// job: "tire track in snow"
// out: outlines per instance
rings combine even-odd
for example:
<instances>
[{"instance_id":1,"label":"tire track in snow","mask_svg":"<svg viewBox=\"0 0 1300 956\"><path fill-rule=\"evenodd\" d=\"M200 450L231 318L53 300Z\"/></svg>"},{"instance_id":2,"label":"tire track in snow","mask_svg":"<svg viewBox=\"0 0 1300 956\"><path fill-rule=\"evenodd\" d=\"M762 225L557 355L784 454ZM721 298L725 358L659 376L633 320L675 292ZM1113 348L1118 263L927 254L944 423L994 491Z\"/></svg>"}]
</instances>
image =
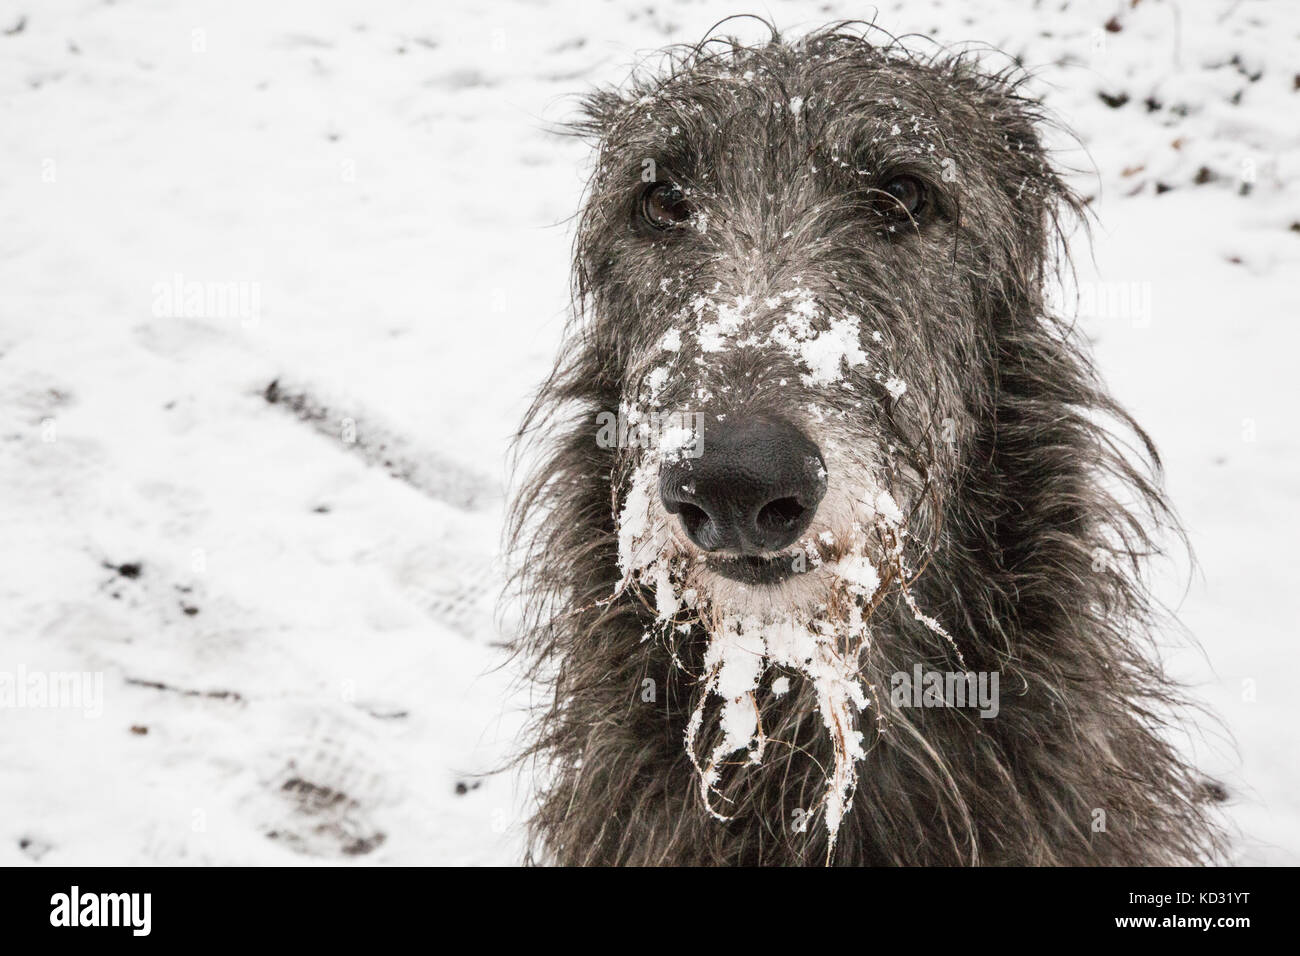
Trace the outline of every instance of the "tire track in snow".
<instances>
[{"instance_id":1,"label":"tire track in snow","mask_svg":"<svg viewBox=\"0 0 1300 956\"><path fill-rule=\"evenodd\" d=\"M381 424L365 412L337 407L321 399L305 386L276 378L263 391L262 396L268 404L283 408L319 433L331 438L370 464L382 468L393 477L410 485L425 495L464 511L482 511L501 500L503 492L487 477L430 449L416 447L413 442Z\"/></svg>"}]
</instances>

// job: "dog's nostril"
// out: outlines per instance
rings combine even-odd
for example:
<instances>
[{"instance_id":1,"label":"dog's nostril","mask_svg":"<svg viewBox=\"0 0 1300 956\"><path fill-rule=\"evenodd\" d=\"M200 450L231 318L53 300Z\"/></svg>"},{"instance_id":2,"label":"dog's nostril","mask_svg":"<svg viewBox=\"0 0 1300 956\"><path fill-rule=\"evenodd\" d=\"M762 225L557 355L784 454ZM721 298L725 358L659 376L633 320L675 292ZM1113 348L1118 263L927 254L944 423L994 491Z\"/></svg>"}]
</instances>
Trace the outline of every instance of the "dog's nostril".
<instances>
[{"instance_id":1,"label":"dog's nostril","mask_svg":"<svg viewBox=\"0 0 1300 956\"><path fill-rule=\"evenodd\" d=\"M806 509L793 497L784 497L771 502L763 506L758 513L756 521L760 531L783 531L796 524L803 516Z\"/></svg>"},{"instance_id":2,"label":"dog's nostril","mask_svg":"<svg viewBox=\"0 0 1300 956\"><path fill-rule=\"evenodd\" d=\"M690 537L697 538L701 528L709 519L708 514L702 509L692 504L683 502L678 507L679 518Z\"/></svg>"}]
</instances>

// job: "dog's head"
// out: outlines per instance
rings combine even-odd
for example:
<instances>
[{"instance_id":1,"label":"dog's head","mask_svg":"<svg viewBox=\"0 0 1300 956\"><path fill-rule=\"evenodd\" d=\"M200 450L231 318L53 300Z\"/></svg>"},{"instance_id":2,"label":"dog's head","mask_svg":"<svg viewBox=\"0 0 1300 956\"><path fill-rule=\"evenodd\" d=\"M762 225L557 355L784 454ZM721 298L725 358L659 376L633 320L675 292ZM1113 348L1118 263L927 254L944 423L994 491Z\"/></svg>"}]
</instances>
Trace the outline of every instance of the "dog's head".
<instances>
[{"instance_id":1,"label":"dog's head","mask_svg":"<svg viewBox=\"0 0 1300 956\"><path fill-rule=\"evenodd\" d=\"M923 539L935 533L942 504L974 451L976 424L990 407L1000 343L1034 315L1054 208L1064 193L1035 134L1035 109L1004 80L983 76L959 58L931 64L842 33L822 33L800 43L745 47L729 43L694 48L624 93L601 92L590 99L584 128L599 141L598 161L578 230L577 286L591 317L587 346L601 356L621 398L604 420L601 443L615 450L621 568L628 578L652 579L714 607L768 613L823 605L837 580L870 596L909 528Z\"/></svg>"}]
</instances>

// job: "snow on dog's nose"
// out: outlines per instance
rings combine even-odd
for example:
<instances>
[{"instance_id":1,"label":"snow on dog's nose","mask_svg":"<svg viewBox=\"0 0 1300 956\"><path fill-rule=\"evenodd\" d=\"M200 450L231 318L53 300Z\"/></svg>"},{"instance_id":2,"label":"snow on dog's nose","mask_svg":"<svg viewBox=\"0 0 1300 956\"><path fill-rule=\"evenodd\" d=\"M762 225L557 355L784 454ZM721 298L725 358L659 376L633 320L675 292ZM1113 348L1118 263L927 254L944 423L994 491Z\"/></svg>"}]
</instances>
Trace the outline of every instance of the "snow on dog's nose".
<instances>
[{"instance_id":1,"label":"snow on dog's nose","mask_svg":"<svg viewBox=\"0 0 1300 956\"><path fill-rule=\"evenodd\" d=\"M827 472L818 446L795 426L778 418L731 419L711 425L704 436L702 456L665 464L660 475L660 497L667 512L678 516L688 538L706 552L724 551L752 555L778 551L791 545L810 524L827 489Z\"/></svg>"}]
</instances>

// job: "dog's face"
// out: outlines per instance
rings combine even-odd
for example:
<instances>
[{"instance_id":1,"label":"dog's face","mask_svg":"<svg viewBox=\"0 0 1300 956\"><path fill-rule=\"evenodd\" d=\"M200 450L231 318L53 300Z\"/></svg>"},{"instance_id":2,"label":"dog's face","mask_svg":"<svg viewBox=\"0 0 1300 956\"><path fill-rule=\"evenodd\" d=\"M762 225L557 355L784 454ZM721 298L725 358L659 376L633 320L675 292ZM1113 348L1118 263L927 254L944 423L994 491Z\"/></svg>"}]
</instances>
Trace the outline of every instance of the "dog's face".
<instances>
[{"instance_id":1,"label":"dog's face","mask_svg":"<svg viewBox=\"0 0 1300 956\"><path fill-rule=\"evenodd\" d=\"M938 510L973 450L975 423L990 404L1000 338L1015 334L1015 303L1036 296L1049 202L1060 187L1044 160L1027 106L1000 85L961 67L921 65L856 42L828 38L810 46L706 51L625 95L592 98L589 125L600 138L598 165L581 221L577 280L593 316L591 347L616 360L622 419L615 466L621 565L626 575L673 590L669 606L682 600L767 616L824 608L839 584L869 598L910 530L914 540L936 532Z\"/></svg>"}]
</instances>

